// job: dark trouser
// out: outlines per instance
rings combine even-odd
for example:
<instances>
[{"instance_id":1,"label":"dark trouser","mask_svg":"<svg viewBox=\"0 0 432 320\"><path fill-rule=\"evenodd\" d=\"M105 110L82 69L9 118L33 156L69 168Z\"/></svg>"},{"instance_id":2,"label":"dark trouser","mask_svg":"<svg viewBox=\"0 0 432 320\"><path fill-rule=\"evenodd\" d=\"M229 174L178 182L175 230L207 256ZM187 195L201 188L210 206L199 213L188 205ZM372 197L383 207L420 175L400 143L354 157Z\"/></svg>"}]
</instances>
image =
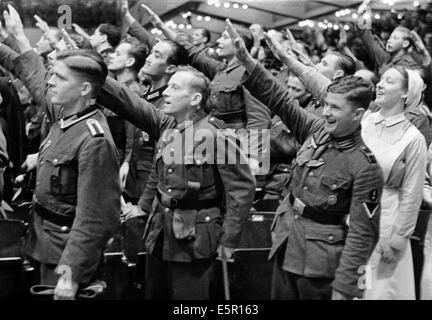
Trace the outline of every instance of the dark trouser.
<instances>
[{"instance_id":1,"label":"dark trouser","mask_svg":"<svg viewBox=\"0 0 432 320\"><path fill-rule=\"evenodd\" d=\"M162 260L154 255L148 253L146 263L145 287L146 295L146 299L153 300L151 299L191 300L210 300L210 288L214 277L215 259L208 259L197 262L186 263L167 261Z\"/></svg>"},{"instance_id":2,"label":"dark trouser","mask_svg":"<svg viewBox=\"0 0 432 320\"><path fill-rule=\"evenodd\" d=\"M333 280L326 278L312 278L299 275L283 270L282 267L284 255L284 250L280 250L273 259L273 271L271 293L271 300L331 300L332 289L330 285Z\"/></svg>"}]
</instances>

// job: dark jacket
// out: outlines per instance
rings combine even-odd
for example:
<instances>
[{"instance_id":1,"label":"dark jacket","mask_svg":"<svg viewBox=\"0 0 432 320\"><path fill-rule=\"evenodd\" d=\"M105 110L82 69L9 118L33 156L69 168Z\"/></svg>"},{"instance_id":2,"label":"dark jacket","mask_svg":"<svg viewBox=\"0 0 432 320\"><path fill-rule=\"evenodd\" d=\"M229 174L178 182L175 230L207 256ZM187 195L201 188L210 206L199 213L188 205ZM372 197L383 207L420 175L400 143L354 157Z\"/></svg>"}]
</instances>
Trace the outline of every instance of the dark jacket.
<instances>
[{"instance_id":1,"label":"dark jacket","mask_svg":"<svg viewBox=\"0 0 432 320\"><path fill-rule=\"evenodd\" d=\"M337 225L323 224L302 216L294 209L289 198L285 198L278 210L272 228L274 239L270 257L286 242L283 269L301 276L334 279L332 284L335 289L350 297L360 296L362 292L358 285L361 274L359 268L366 265L378 239L379 231L379 203L383 185L382 171L371 153L363 143L360 134L360 128L348 137L337 139L331 137L325 130L323 120L308 113L300 108L297 101L289 99L287 90L278 83L259 63L244 83L248 89L282 119L302 146L298 152L289 187L289 192L301 201L309 208L317 212L322 219L327 219L331 216L342 217L349 214L349 228L343 224ZM374 209L375 215L369 215Z\"/></svg>"}]
</instances>

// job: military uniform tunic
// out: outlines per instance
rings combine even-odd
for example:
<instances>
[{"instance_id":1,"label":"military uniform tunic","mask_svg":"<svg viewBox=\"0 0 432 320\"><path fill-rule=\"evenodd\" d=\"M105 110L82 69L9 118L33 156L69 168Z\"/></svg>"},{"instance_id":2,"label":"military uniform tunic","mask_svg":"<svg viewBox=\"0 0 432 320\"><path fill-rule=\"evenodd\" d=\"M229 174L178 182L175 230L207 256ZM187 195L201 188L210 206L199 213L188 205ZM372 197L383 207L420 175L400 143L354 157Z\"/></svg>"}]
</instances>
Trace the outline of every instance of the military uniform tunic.
<instances>
[{"instance_id":1,"label":"military uniform tunic","mask_svg":"<svg viewBox=\"0 0 432 320\"><path fill-rule=\"evenodd\" d=\"M107 79L101 95L101 102L132 123L149 133L150 137L159 141L156 159L156 172L158 179L158 191L162 198L171 199L174 204L179 200L188 208L175 208L163 201L158 201L149 219L146 234L146 248L152 254L159 235L163 229L163 259L168 261L189 262L214 257L219 242L228 247L237 247L243 226L248 217L254 194L255 181L247 164L215 164L216 151L211 143L206 159L193 157L196 150L206 144L193 135L197 132L208 132L215 142L219 141L218 128L223 128L223 122L213 117L209 117L204 111L200 110L192 114L189 122L177 123L173 117L168 116L114 80ZM181 157L182 163L170 162L164 157L173 152ZM169 138L171 134L181 137L182 142L170 143ZM215 203L206 208L198 208L200 202ZM186 132L192 133L193 142L185 136ZM236 150L235 142L228 143ZM123 106L117 110L119 104ZM184 153L186 149L191 152Z\"/></svg>"},{"instance_id":2,"label":"military uniform tunic","mask_svg":"<svg viewBox=\"0 0 432 320\"><path fill-rule=\"evenodd\" d=\"M349 297L361 296L362 289L357 286L362 274L360 268L366 264L378 240L379 202L383 186L382 172L372 154L362 142L359 127L352 135L342 138L334 138L325 131L323 120L309 114L301 108L296 100L290 100L286 89L282 86L258 63L254 70L244 82L245 86L284 121L301 146L296 158L289 187L290 196L286 197L277 211L277 216L272 227L274 238L270 258L285 244L284 258L282 266L283 270L306 277L315 278L334 279L332 283L333 288ZM349 215L349 229L343 221L344 215ZM314 219L305 217L305 211L314 213Z\"/></svg>"}]
</instances>

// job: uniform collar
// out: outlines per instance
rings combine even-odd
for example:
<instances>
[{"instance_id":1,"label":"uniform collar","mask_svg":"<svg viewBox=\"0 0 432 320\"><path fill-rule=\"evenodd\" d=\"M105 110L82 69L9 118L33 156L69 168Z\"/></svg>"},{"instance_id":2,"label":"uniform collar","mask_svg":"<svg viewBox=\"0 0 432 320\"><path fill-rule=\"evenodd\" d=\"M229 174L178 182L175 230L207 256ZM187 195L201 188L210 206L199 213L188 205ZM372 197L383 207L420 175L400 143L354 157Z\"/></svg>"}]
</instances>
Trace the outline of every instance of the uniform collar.
<instances>
[{"instance_id":1,"label":"uniform collar","mask_svg":"<svg viewBox=\"0 0 432 320\"><path fill-rule=\"evenodd\" d=\"M224 70L227 72L229 72L241 66L241 63L236 59L235 61L227 65L226 69Z\"/></svg>"},{"instance_id":2,"label":"uniform collar","mask_svg":"<svg viewBox=\"0 0 432 320\"><path fill-rule=\"evenodd\" d=\"M60 121L60 129L64 130L79 122L84 119L88 118L95 114L97 111L94 105L89 107L75 114L69 116L65 118L61 118Z\"/></svg>"},{"instance_id":3,"label":"uniform collar","mask_svg":"<svg viewBox=\"0 0 432 320\"><path fill-rule=\"evenodd\" d=\"M184 122L180 123L177 124L177 129L181 131L185 130L187 128L193 124L199 121L208 115L202 108L194 112L189 115L189 116Z\"/></svg>"},{"instance_id":4,"label":"uniform collar","mask_svg":"<svg viewBox=\"0 0 432 320\"><path fill-rule=\"evenodd\" d=\"M361 127L359 126L357 130L350 134L346 136L337 138L330 135L330 144L334 146L336 149L343 150L348 149L353 147L361 142Z\"/></svg>"},{"instance_id":5,"label":"uniform collar","mask_svg":"<svg viewBox=\"0 0 432 320\"><path fill-rule=\"evenodd\" d=\"M148 102L152 102L157 100L161 98L163 96L163 92L167 87L168 86L164 86L160 88L152 91L148 90L146 94L144 95L144 99L148 101Z\"/></svg>"},{"instance_id":6,"label":"uniform collar","mask_svg":"<svg viewBox=\"0 0 432 320\"><path fill-rule=\"evenodd\" d=\"M378 112L375 119L375 124L381 123L387 127L389 127L397 124L407 119L404 114L405 113L401 113L393 116L387 117L383 117L381 113L379 112Z\"/></svg>"}]
</instances>

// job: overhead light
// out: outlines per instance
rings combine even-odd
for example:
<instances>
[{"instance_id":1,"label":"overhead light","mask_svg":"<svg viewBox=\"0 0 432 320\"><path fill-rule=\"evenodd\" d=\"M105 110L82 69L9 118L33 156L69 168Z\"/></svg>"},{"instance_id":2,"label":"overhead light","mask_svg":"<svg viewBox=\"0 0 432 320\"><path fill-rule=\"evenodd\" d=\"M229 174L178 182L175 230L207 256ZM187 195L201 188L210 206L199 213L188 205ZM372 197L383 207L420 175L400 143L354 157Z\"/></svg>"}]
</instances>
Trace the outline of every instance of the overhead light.
<instances>
[{"instance_id":1,"label":"overhead light","mask_svg":"<svg viewBox=\"0 0 432 320\"><path fill-rule=\"evenodd\" d=\"M199 21L202 21L203 19L203 17L199 15L195 18Z\"/></svg>"},{"instance_id":2,"label":"overhead light","mask_svg":"<svg viewBox=\"0 0 432 320\"><path fill-rule=\"evenodd\" d=\"M238 9L240 7L239 4L235 3L233 4L233 8Z\"/></svg>"},{"instance_id":3,"label":"overhead light","mask_svg":"<svg viewBox=\"0 0 432 320\"><path fill-rule=\"evenodd\" d=\"M335 11L335 16L338 17L340 17L340 13L338 10L336 13Z\"/></svg>"},{"instance_id":4,"label":"overhead light","mask_svg":"<svg viewBox=\"0 0 432 320\"><path fill-rule=\"evenodd\" d=\"M242 7L242 8L246 10L247 8L248 10L248 5L247 4L243 4Z\"/></svg>"},{"instance_id":5,"label":"overhead light","mask_svg":"<svg viewBox=\"0 0 432 320\"><path fill-rule=\"evenodd\" d=\"M221 6L220 2L217 2L213 5L216 7L220 7Z\"/></svg>"},{"instance_id":6,"label":"overhead light","mask_svg":"<svg viewBox=\"0 0 432 320\"><path fill-rule=\"evenodd\" d=\"M182 16L185 20L188 16L187 13L183 13Z\"/></svg>"},{"instance_id":7,"label":"overhead light","mask_svg":"<svg viewBox=\"0 0 432 320\"><path fill-rule=\"evenodd\" d=\"M185 25L183 24L179 24L178 27L180 29L184 29L185 27Z\"/></svg>"},{"instance_id":8,"label":"overhead light","mask_svg":"<svg viewBox=\"0 0 432 320\"><path fill-rule=\"evenodd\" d=\"M186 29L192 29L192 25L188 24L186 27Z\"/></svg>"},{"instance_id":9,"label":"overhead light","mask_svg":"<svg viewBox=\"0 0 432 320\"><path fill-rule=\"evenodd\" d=\"M203 19L208 22L212 19L208 16L207 16Z\"/></svg>"},{"instance_id":10,"label":"overhead light","mask_svg":"<svg viewBox=\"0 0 432 320\"><path fill-rule=\"evenodd\" d=\"M227 3L224 3L224 8L229 8L230 7L230 3L229 2L225 2Z\"/></svg>"},{"instance_id":11,"label":"overhead light","mask_svg":"<svg viewBox=\"0 0 432 320\"><path fill-rule=\"evenodd\" d=\"M332 28L333 27L333 23L330 22L327 24L328 28Z\"/></svg>"},{"instance_id":12,"label":"overhead light","mask_svg":"<svg viewBox=\"0 0 432 320\"><path fill-rule=\"evenodd\" d=\"M158 33L158 29L157 28L153 28L151 31L152 34L154 34Z\"/></svg>"},{"instance_id":13,"label":"overhead light","mask_svg":"<svg viewBox=\"0 0 432 320\"><path fill-rule=\"evenodd\" d=\"M173 24L172 24L171 28L176 29L177 28L177 24L175 23Z\"/></svg>"},{"instance_id":14,"label":"overhead light","mask_svg":"<svg viewBox=\"0 0 432 320\"><path fill-rule=\"evenodd\" d=\"M416 6L420 6L420 5L419 1L414 1L413 4L413 6L418 7Z\"/></svg>"},{"instance_id":15,"label":"overhead light","mask_svg":"<svg viewBox=\"0 0 432 320\"><path fill-rule=\"evenodd\" d=\"M353 19L358 19L358 14L357 13L353 13L352 16Z\"/></svg>"},{"instance_id":16,"label":"overhead light","mask_svg":"<svg viewBox=\"0 0 432 320\"><path fill-rule=\"evenodd\" d=\"M191 16L193 14L189 11L185 14L187 14L187 16Z\"/></svg>"},{"instance_id":17,"label":"overhead light","mask_svg":"<svg viewBox=\"0 0 432 320\"><path fill-rule=\"evenodd\" d=\"M333 27L334 30L338 30L339 28L339 27L336 23Z\"/></svg>"},{"instance_id":18,"label":"overhead light","mask_svg":"<svg viewBox=\"0 0 432 320\"><path fill-rule=\"evenodd\" d=\"M346 31L349 31L350 29L349 25L345 25L344 28Z\"/></svg>"},{"instance_id":19,"label":"overhead light","mask_svg":"<svg viewBox=\"0 0 432 320\"><path fill-rule=\"evenodd\" d=\"M374 18L378 20L382 18L381 17L380 14L375 14Z\"/></svg>"}]
</instances>

